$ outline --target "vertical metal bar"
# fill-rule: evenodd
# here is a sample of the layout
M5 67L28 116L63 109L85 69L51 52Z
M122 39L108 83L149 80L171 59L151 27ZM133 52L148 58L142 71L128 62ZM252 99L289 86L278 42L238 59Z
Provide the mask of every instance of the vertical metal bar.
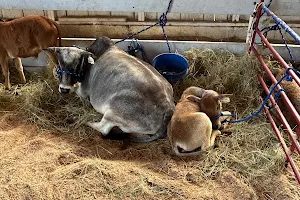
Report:
M276 135L278 140L279 140L284 151L287 159L290 164L291 167L299 184L300 184L300 174L295 163L292 158L290 154L289 153L288 147L286 145L283 138L282 137L280 132L276 125L276 124L269 111L267 107L264 107L264 110L267 116L269 121L270 121L272 128ZM261 99L260 99L261 101L263 100Z
M256 30L258 34L261 38L262 40L270 50L274 56L286 70L288 68L290 67L284 60L277 52L268 41L264 36L261 31L256 28L258 30ZM298 84L299 87L300 85L300 79L293 70L289 70L288 74L289 73L292 76L294 81Z
M296 136L292 131L290 126L283 115L275 100L271 95L270 99L281 121L287 130L289 136L292 141L291 149L289 150L276 124L267 107L265 105L264 110L271 124L272 128L276 135L285 153L287 159L292 169L299 184L300 184L300 174L290 154L295 147L300 154L300 146L297 140L297 135L299 138L300 130L300 118L299 114L289 100L285 93L281 91L281 96L291 112L293 116L296 120L298 127L296 130ZM267 46L275 57L285 69L289 68L288 64L287 64L271 45L258 28L259 22L261 14L263 8L268 14L272 16L276 23L281 25L288 33L292 35L297 42L300 42L300 37L296 34L294 34L293 30L289 27L279 18L273 13L265 6L261 5L258 9L256 15L255 29L253 32L251 44L248 50L249 55L251 51L253 51L261 64L262 69L265 71L274 84L278 83L276 79L268 67L263 60L261 56L257 51L254 46L256 34L260 36L262 40ZM296 74L291 69L286 73L288 73L292 76L296 83L300 86L300 80ZM269 90L261 76L257 76L267 94L269 94ZM281 89L281 85L277 85L277 89ZM264 3L264 0L261 0L260 3ZM262 101L261 97L260 99L261 103Z
M281 97L285 103L286 103L288 107L291 112L291 113L295 119L297 124L300 126L300 116L295 108L288 98L284 92L281 92ZM262 68L266 73L269 77L273 83L274 84L278 83L276 79L268 67L263 60L261 56L253 46L252 49L252 50L255 54L261 64ZM280 91L281 87L279 84L277 87L278 91L279 89Z
M270 100L273 105L274 105L274 109L275 109L277 113L279 118L286 129L287 132L289 137L292 142L292 146L291 148L295 148L300 155L300 145L296 138L297 137L293 132L293 131L281 111L273 97L271 96ZM270 92L262 77L259 75L258 74L258 79L266 93L269 94ZM291 149L292 153L294 151Z
M260 6L257 11L256 16L255 27L259 27L258 26L261 15L262 9ZM253 32L253 34L251 44L248 50L248 53L252 52L251 51L251 49L254 44L256 36L256 28L255 28ZM264 1L265 0L261 0L260 3L263 3Z

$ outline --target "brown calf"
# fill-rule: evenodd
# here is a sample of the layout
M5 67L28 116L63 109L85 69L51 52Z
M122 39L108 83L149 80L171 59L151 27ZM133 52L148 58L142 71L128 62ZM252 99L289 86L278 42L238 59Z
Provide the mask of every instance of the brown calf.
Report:
M222 103L227 103L231 100L225 95L220 95L216 92L211 90L205 90L200 88L194 87L190 87L184 91L182 95L180 100L176 106L175 111L168 126L168 136L174 152L179 156L196 155L203 151L204 151L213 146L216 136L220 134L220 130L213 130L212 118L208 116L216 116L220 115ZM214 120L218 125L218 121L223 120L220 118Z
M61 46L61 39L59 30L57 25L54 21L49 19L42 16L28 16L23 18L15 19L10 21L0 22L0 63L2 67L2 71L5 78L5 88L9 90L11 86L9 78L9 59L14 59L14 62L19 73L20 74L22 83L27 83L23 72L23 67L20 58L24 58L29 57L36 56L45 48L52 46L57 46L59 40L59 46ZM49 54L48 54L53 61L55 62L55 57Z
M297 111L299 114L300 112L300 88L297 83L293 80L292 82L286 81L288 80L283 80L281 83L281 85L284 90L286 94ZM281 97L278 101L278 106L280 107L283 114L289 123L292 129L296 127L297 124L296 121L292 115L288 108L284 102L282 98ZM283 76L285 75L286 71L287 70L283 69L277 74L276 79L278 80ZM278 118L276 122L279 124L280 122Z

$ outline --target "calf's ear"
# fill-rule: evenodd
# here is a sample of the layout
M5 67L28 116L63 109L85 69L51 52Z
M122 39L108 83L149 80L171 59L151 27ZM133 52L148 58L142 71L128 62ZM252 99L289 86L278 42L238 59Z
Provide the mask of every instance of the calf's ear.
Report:
M230 102L230 98L228 97L233 96L233 94L223 94L218 96L219 100L223 103L229 103Z
M198 97L193 95L188 95L186 98L191 101L198 103L202 102L201 101L201 98Z

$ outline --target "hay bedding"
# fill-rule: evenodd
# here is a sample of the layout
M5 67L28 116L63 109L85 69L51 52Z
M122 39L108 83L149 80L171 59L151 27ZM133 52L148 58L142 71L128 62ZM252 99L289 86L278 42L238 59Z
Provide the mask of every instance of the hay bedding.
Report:
M120 150L118 141L103 140L97 132L83 125L84 121L95 118L98 114L91 109L88 103L72 95L64 96L57 93L57 84L49 66L44 72L33 74L26 74L30 81L25 85L16 89L19 95L9 95L2 86L0 93L0 150L0 199L300 199L299 187L290 171L284 168L285 158L283 153L267 122L263 116L242 124L237 124L228 128L225 133L216 140L217 148L195 158L179 158L173 155L168 140L161 140L147 144L134 144L124 150ZM209 89L214 89L221 93L233 93L232 103L224 108L237 113L239 117L243 117L257 109L260 90L256 76L256 70L259 69L257 61L247 55L238 57L226 52L216 52L209 50L193 49L184 53L189 61L191 68L189 75L183 82L174 86L176 100L178 100L183 90L191 84ZM277 63L270 63L273 71ZM297 161L299 167L300 161L298 156Z

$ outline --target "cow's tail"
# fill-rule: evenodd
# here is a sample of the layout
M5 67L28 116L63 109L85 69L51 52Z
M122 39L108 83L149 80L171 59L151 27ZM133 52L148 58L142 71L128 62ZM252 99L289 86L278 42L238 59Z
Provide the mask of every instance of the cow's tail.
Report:
M164 116L162 125L161 126L157 132L153 135L147 138L129 138L130 143L131 142L144 143L151 142L158 139L163 138L165 138L167 135L167 130L168 124L170 121L174 111L173 109L168 109L170 110L167 110Z

